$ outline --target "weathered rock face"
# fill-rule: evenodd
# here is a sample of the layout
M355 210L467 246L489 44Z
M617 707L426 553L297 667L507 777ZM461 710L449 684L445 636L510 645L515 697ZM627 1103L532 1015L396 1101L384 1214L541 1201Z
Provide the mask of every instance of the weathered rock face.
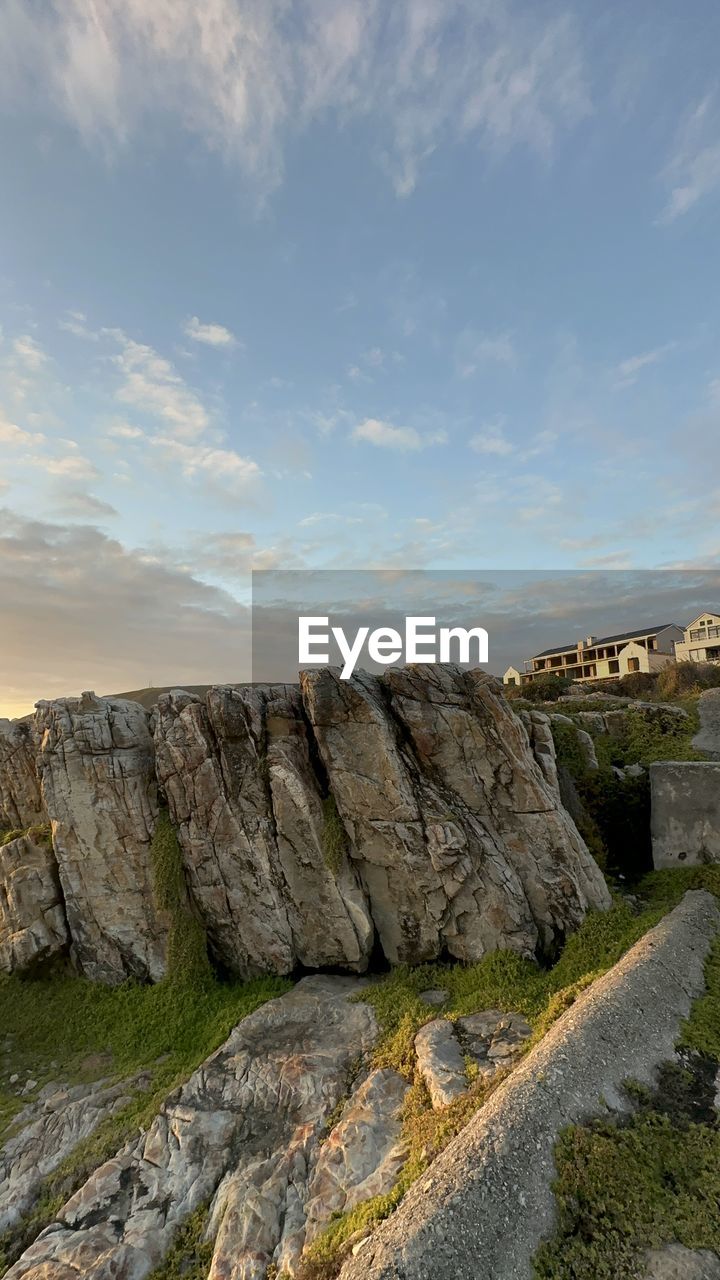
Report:
M54 846L74 958L84 975L114 985L129 976L157 980L163 976L166 932L165 923L154 908L149 848L158 813L152 740L146 711L137 703L85 694L80 698L38 703L36 722L40 739L38 765L44 802L52 824Z
M304 701L340 814L351 840L351 854L358 867L385 955L392 962L417 963L435 958L445 950L459 958L471 961L502 945L530 955L537 945L537 932L519 879L504 849L459 796L453 795L430 771L425 772L407 740L409 736L385 682L363 673L344 683L334 670L306 673L302 679ZM528 767L536 770L525 740Z
M12 721L0 719L0 832L14 830L24 830L31 826L43 823L46 819L36 767L37 745L33 723L26 721Z
M94 696L39 703L35 723L42 802L50 818L72 956L87 977L115 984L128 976L156 980L163 976L168 922L154 907L149 847L158 816L158 783L178 833L191 905L205 926L212 955L221 966L244 977L290 973L299 966L365 971L376 941L390 963L431 961L445 954L473 963L498 947L529 955L552 948L593 908L610 904L604 881L562 804L548 719L532 712L525 730L490 677L458 668L419 666L345 681L330 669L304 675L300 686L217 687L201 697L177 689L162 696L152 717L137 703ZM22 778L27 793L33 737L24 746Z
M305 674L302 679L304 701L368 897L385 954L391 960L415 963L435 957L444 949L456 957L473 961L500 945L528 953L552 943L581 921L587 909L610 904L604 880L573 824L536 765L525 730L488 676L455 668L419 667L388 671L382 679L362 674L345 683L330 669Z
M68 940L64 906L55 859L49 840L41 835L31 833L0 845L0 971L25 973L48 961L66 949Z
M271 1262L292 1276L304 1247L308 1213L314 1234L329 1216L319 1198L326 1191L333 1202L346 1204L372 1186L388 1189L404 1157L399 1147L399 1111L406 1086L391 1071L362 1076L353 1089L358 1057L370 1049L378 1030L369 1005L349 1002L360 986L357 979L314 976L302 981L288 994L265 1005L240 1023L222 1047L165 1103L151 1128L102 1166L63 1208L56 1220L7 1272L7 1280L64 1280L71 1275L90 1275L102 1280L142 1280L161 1260L183 1220L203 1203L212 1202L207 1237L215 1242L208 1280L263 1280ZM323 1144L328 1120L350 1088L350 1096L338 1124Z
M204 702L178 691L159 700L156 731L158 777L166 793L185 859L190 887L208 930L213 951L227 966L244 975L290 972L298 963L310 967L341 966L360 971L366 967L374 936L367 904L344 847L341 828L330 850L324 799L312 756L298 689L286 686L252 689L214 688Z
M534 757L547 783L559 795L559 783L555 745L552 733L550 715L534 710L526 711L520 711L520 717L527 731Z
M686 866L720 862L720 761L683 762L658 762L650 764L651 806L651 823L653 862L656 868Z
M110 1084L106 1081L70 1086L55 1082L44 1087L36 1099L25 1107L15 1118L13 1128L16 1132L0 1150L0 1233L4 1232L21 1218L35 1203L45 1177L59 1166L80 1141L92 1134L101 1121L123 1107L130 1099L133 1087L148 1082L139 1080Z

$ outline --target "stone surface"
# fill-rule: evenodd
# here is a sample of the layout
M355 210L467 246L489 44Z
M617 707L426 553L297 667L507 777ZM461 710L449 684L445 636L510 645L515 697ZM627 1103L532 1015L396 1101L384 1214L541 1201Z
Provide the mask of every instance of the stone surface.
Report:
M177 690L160 698L155 731L158 777L166 792L184 856L190 888L206 926L212 951L225 965L245 977L266 973L289 973L298 964L313 967L339 966L361 971L366 967L375 935L366 900L341 839L330 858L325 848L326 802L311 760L310 745L298 690L287 685L268 688L212 688L205 701Z
M447 1019L437 1019L423 1025L415 1039L418 1070L428 1089L433 1109L440 1110L468 1091L469 1085L468 1064L474 1064L483 1080L488 1082L501 1070L510 1066L531 1033L531 1027L523 1017L516 1013L504 1013L497 1009L483 1011L457 1019L454 1023Z
M113 984L130 977L156 980L164 976L166 924L154 909L149 848L158 813L152 742L146 711L136 702L105 698L87 692L80 697L38 703L36 721L40 742L38 765L44 802L52 824L54 845L74 960L87 978Z
M385 679L392 693L392 706L403 723L423 772L436 780L452 805L464 804L494 847L501 849L519 879L543 949L557 943L581 921L590 907L608 907L610 900L605 881L567 812L561 805L557 790L549 786L534 764L521 724L511 713L495 681L479 670L464 671L450 667L412 667L387 672Z
M650 764L652 849L654 866L658 868L720 862L720 762L659 762Z
M48 961L66 949L68 940L64 906L54 854L48 837L36 834L21 836L0 846L0 971L26 973Z
M704 754L711 760L720 760L720 688L706 689L701 693L698 704L699 730L692 740L692 746L698 751Z
M154 713L129 700L83 697L39 703L33 730L26 726L20 775L25 792L33 778L25 767L37 748L42 801L49 815L73 961L91 979L117 984L127 977L156 980L164 975L168 920L154 907L150 845L162 798L166 798L180 844L191 907L206 927L211 956L223 968L244 977L327 967L363 972L376 945L390 963L433 961L445 954L473 963L494 949L509 948L527 956L553 952L589 909L609 906L608 889L560 798L548 717L532 712L527 722L532 740L491 676L454 667L415 667L344 681L331 669L305 674L300 685L213 687L201 696L175 689L161 696Z
M695 997L705 990L704 965L708 951L720 928L720 913L711 894L691 891L682 903L631 949L613 969L587 989L497 1089L484 1106L409 1190L398 1210L377 1229L359 1255L343 1264L340 1280L477 1280L479 1272L495 1280L532 1280L532 1258L540 1242L552 1234L556 1210L552 1187L555 1171L553 1152L558 1135L565 1126L629 1104L621 1086L629 1078L651 1085L659 1064L673 1056L678 1033Z
M419 993L418 997L422 1002L431 1007L442 1007L447 1001L449 997L449 990L441 988L433 988Z
M660 1248L648 1251L645 1262L648 1269L644 1273L644 1280L720 1280L720 1259L715 1253L705 1250L691 1250L675 1242Z
M11 721L0 718L0 834L8 831L23 830L47 821L35 764L37 749L34 724L29 720Z
M33 1102L29 1103L15 1118L12 1127L13 1135L0 1150L0 1234L17 1222L35 1203L41 1188L42 1180L60 1165L80 1141L90 1136L104 1119L122 1108L130 1100L133 1090L147 1082L137 1077L132 1081L110 1084L106 1081L70 1086L57 1083L48 1084Z
M604 881L573 824L534 761L526 733L491 677L450 667L412 667L377 678L362 672L346 683L331 668L302 675L304 703L350 843L385 955L392 962L418 963L435 957L443 951L472 962L500 945L528 954L550 944L581 920L589 906L607 907L609 899Z
M238 1025L227 1040L164 1105L148 1131L130 1142L71 1198L52 1223L7 1273L6 1280L67 1280L80 1274L98 1280L142 1280L160 1262L184 1219L210 1200L209 1234L215 1249L207 1280L263 1280L270 1264L293 1274L304 1245L306 1208L312 1206L313 1222L320 1220L316 1194L321 1186L344 1201L376 1183L385 1186L403 1159L397 1148L399 1111L405 1086L391 1072L374 1073L352 1092L359 1058L370 1049L378 1031L370 1006L350 1001L361 987L359 979L315 976L302 980L291 992L262 1006ZM328 1121L349 1089L352 1095L329 1139L323 1144ZM374 1100L378 1105L377 1120L371 1115Z
M547 783L559 795L559 784L555 746L551 726L551 716L535 710L520 711L520 717L526 727L534 757Z
M598 769L598 761L594 743L592 737L585 729L576 728L576 736L579 750L585 766L588 770L594 771Z
M437 1110L448 1105L467 1091L468 1081L465 1062L459 1041L456 1036L452 1022L446 1019L436 1019L424 1025L415 1037L415 1048L419 1072L429 1092L433 1108Z
M308 1188L309 1199L305 1207L306 1223L304 1242L306 1249L328 1223L333 1214L349 1211L361 1202L390 1191L407 1157L407 1145L401 1136L402 1108L409 1089L408 1082L392 1069L376 1069L358 1085L345 1107L341 1117L322 1146Z

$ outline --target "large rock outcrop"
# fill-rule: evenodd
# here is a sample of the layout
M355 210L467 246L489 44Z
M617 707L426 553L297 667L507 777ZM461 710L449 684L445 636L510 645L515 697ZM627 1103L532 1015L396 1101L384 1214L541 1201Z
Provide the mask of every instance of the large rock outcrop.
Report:
M344 846L344 835L321 788L298 690L290 686L211 689L204 701L177 690L159 699L156 739L158 779L166 794L185 859L189 885L207 929L212 951L227 967L246 976L269 972L288 973L296 966L365 969L373 943L373 928L368 906Z
M8 973L27 973L66 950L68 937L63 899L54 854L46 833L32 830L28 833L0 845L0 971Z
M23 830L46 821L46 817L36 767L37 743L34 724L29 720L11 721L0 718L0 833L15 830Z
M40 742L38 764L44 803L52 824L53 840L74 960L87 977L114 985L129 977L157 980L164 976L166 924L154 907L149 849L158 814L153 745L147 712L137 703L85 694L81 697L38 703L36 721Z
M94 696L39 703L33 729L28 731L20 773L24 795L37 768L42 794L35 802L51 818L57 877L48 863L48 883L60 884L72 958L84 975L113 984L130 977L157 980L163 976L169 921L154 905L151 842L164 797L177 833L191 910L204 925L212 957L224 970L245 977L327 967L364 972L376 945L390 963L423 963L447 955L473 963L494 949L511 948L524 955L552 952L590 909L609 905L608 889L560 799L547 720L530 717L527 727L514 715L492 677L455 667L418 666L344 681L331 669L305 673L299 685L213 687L202 696L176 689L162 696L153 714L132 701Z

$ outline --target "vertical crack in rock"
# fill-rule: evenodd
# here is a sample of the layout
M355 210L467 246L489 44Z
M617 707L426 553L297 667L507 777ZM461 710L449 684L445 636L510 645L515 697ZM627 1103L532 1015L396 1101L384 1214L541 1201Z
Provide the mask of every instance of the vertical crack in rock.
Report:
M153 747L146 711L137 703L118 699L101 699L88 692L81 697L38 703L36 722L40 740L38 764L43 800L52 823L53 841L75 962L87 977L114 985L129 977L160 980L165 968L166 923L153 906L149 848L158 813Z
M406 1085L391 1071L372 1076L352 1092L339 1123L323 1144L327 1125L358 1073L358 1058L370 1050L378 1032L372 1008L349 999L362 988L358 979L318 976L304 979L288 994L270 1002L239 1023L226 1042L164 1104L151 1127L96 1171L8 1272L5 1280L64 1280L77 1274L125 1280L142 1280L161 1261L186 1217L210 1201L209 1237L216 1242L208 1280L261 1280L272 1261L292 1272L303 1250L308 1207L314 1231L324 1219L316 1197L332 1182L338 1204L364 1195L363 1186L387 1189L404 1155L398 1150L399 1110Z

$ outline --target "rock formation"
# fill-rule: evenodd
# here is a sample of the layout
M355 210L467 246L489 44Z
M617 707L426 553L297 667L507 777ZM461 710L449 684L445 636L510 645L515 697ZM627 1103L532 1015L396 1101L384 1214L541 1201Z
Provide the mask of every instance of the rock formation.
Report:
M307 967L340 966L360 971L366 967L373 941L373 928L366 902L340 836L329 849L327 808L311 758L308 734L298 689L289 686L210 689L206 702L178 690L159 699L156 736L158 780L166 793L183 852L190 888L206 925L212 951L229 968L246 976L267 972L288 973L299 963Z
M46 819L36 768L37 744L34 724L26 720L12 722L0 718L0 832L14 830L24 830L34 825L43 823Z
M359 991L358 979L316 976L301 981L290 993L263 1006L240 1023L222 1047L165 1102L152 1126L96 1171L7 1274L6 1280L61 1280L76 1275L141 1280L161 1261L183 1220L209 1202L208 1237L216 1242L207 1280L264 1280L270 1263L291 1275L304 1248L307 1214L315 1234L332 1213L320 1196L332 1185L328 1200L343 1205L369 1187L389 1190L403 1157L398 1147L400 1107L407 1085L391 1071L357 1079L358 1059L371 1048L378 1029L370 1006L348 999ZM327 1123L351 1090L350 1097L326 1143Z
M8 973L25 973L45 963L66 949L68 941L64 904L53 851L46 834L29 833L0 845L0 971Z
M38 762L44 804L52 823L53 842L74 958L81 971L90 978L115 985L129 976L157 980L163 976L166 926L154 908L149 848L158 813L153 746L147 714L138 703L86 695L38 704L36 722L40 743Z
M34 727L4 732L21 771L11 787L6 755L3 796L13 796L13 818L46 812L51 821L56 875L49 852L35 909L26 895L4 914L4 955L11 968L25 967L66 945L63 929L45 939L36 922L57 906L63 909L72 959L85 976L108 983L164 976L168 919L154 906L151 843L159 812L158 787L175 825L191 909L206 931L211 956L223 969L242 977L290 973L298 967L364 972L376 944L390 963L431 961L446 954L472 963L496 948L510 948L528 956L553 949L590 909L609 905L608 889L559 797L548 722L532 712L526 730L490 677L458 668L421 666L343 681L330 669L303 674L299 686L216 687L203 696L176 690L162 696L152 715L132 701L84 696L38 704ZM7 938L26 930L25 948L8 949ZM29 849L15 849L12 875Z

